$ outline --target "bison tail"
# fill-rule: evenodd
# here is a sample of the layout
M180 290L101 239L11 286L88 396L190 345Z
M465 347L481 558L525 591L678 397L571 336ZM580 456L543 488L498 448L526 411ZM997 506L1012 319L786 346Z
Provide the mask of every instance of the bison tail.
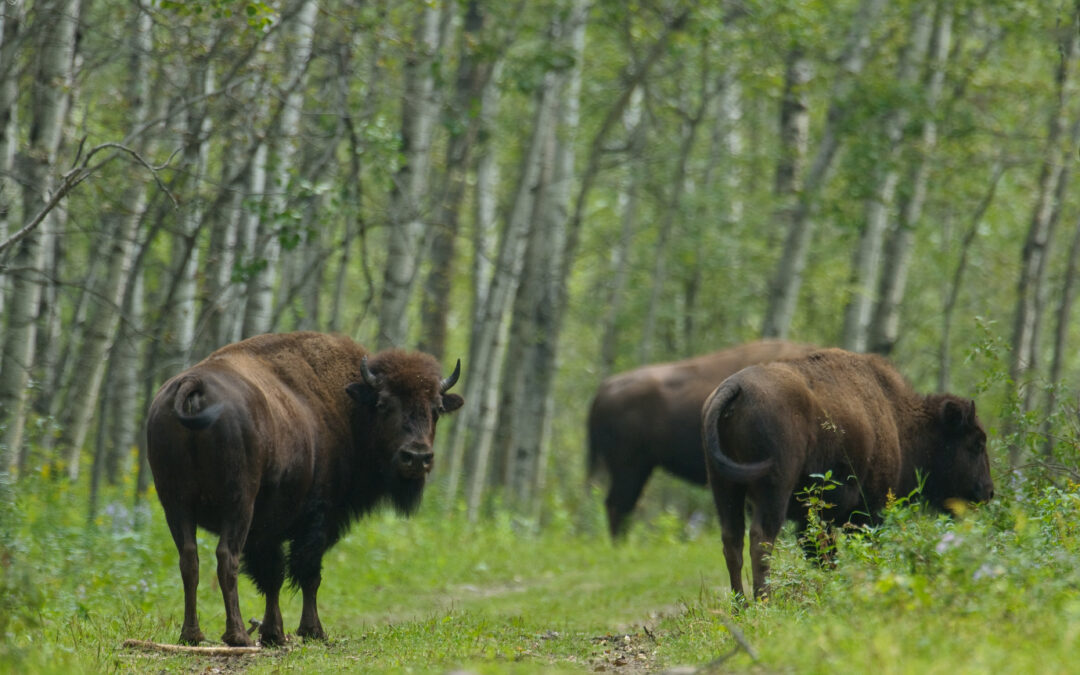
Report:
M720 442L718 426L720 420L731 404L741 394L741 388L736 378L728 378L709 397L704 404L702 415L704 451L708 462L721 478L738 483L748 483L766 474L772 466L774 460L770 459L748 464L738 463L723 453Z
M202 381L192 378L183 381L176 392L174 399L174 410L178 421L187 428L196 431L205 429L212 425L220 416L224 409L224 403L217 402L207 406L205 393Z

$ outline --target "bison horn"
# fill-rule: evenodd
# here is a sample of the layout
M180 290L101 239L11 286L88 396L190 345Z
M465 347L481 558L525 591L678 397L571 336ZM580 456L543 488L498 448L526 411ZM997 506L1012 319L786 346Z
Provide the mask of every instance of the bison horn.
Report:
M372 387L377 389L379 385L378 379L371 371L368 364L368 359L367 355L364 355L361 360L361 374L364 381L366 383Z
M444 393L450 389L458 380L460 373L460 359L458 359L454 370L450 376L442 380L440 384L440 393Z

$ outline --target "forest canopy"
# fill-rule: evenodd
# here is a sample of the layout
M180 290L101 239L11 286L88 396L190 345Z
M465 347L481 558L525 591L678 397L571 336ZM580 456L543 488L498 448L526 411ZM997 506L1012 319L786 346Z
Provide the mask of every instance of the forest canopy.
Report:
M1077 83L1080 2L933 0L758 1L611 0L315 2L28 0L0 3L0 473L16 491L21 477L44 474L98 485L138 473L137 493L148 489L141 428L148 403L161 382L223 345L262 332L308 329L344 333L371 347L419 347L449 365L461 358L465 409L440 432L435 486L449 504L462 495L471 518L498 502L538 518L554 500L575 500L584 481L584 411L603 376L644 364L684 358L765 336L885 353L920 391L949 391L978 399L1000 467L1076 474L1077 317L1072 313L1080 249L1075 170L1080 123Z

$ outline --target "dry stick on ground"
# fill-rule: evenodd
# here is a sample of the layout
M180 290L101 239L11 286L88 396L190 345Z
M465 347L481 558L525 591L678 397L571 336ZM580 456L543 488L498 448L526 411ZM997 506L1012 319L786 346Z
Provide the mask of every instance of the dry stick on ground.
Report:
M730 652L713 660L704 666L701 671L708 671L717 667L725 661L736 654L741 649L749 655L753 662L757 663L759 659L757 652L750 644L745 635L727 616L717 612L720 620L724 625L732 636L736 643L736 647Z
M179 645L159 643L142 640L129 639L124 641L122 645L124 648L171 653L189 653L212 656L228 656L254 654L262 651L261 647L200 646Z

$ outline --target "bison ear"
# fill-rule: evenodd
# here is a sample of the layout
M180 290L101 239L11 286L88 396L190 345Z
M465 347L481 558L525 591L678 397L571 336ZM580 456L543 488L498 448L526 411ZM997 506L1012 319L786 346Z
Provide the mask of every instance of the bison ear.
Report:
M351 398L362 405L369 406L373 406L377 402L378 394L374 388L367 384L362 382L352 382L345 387L346 391Z
M442 407L444 412L449 413L461 408L464 403L463 397L455 393L442 394Z
M944 402L941 412L944 424L947 429L958 432L967 428L974 416L974 402L970 400L958 399L949 399Z

